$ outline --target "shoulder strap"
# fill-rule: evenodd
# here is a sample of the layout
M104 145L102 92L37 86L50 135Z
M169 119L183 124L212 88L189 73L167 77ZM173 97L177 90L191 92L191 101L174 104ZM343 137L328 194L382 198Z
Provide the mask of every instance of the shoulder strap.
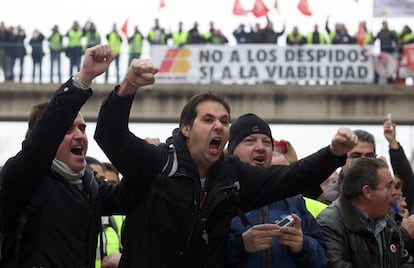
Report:
M234 198L235 198L236 202L236 213L239 217L241 220L244 226L246 227L250 225L250 223L247 217L240 207L239 205L240 195L239 191L240 189L240 184L238 180L237 179L234 183L234 184L237 188L237 192Z
M119 228L115 219L113 216L114 215L110 215L109 217L108 215L108 225L112 228L113 228L117 235L119 234Z
M236 205L235 212L237 216L241 219L241 221L245 227L247 227L251 224L250 223L247 217L243 211L240 206L240 183L233 171L232 169L229 169L227 174L233 181L235 188L236 186L236 191L234 197Z
M167 145L167 144L164 143L159 146L168 146L168 156L167 160L162 169L160 174L155 178L158 183L162 183L164 179L170 177L175 174L175 173L178 169L178 161L174 145L171 143ZM149 218L150 217L152 208L152 203L155 192L155 189L152 187L150 191L148 200L149 200L148 204L147 205L146 214Z
M168 145L168 157L167 161L164 166L162 170L162 175L169 177L171 177L177 171L178 167L178 161L177 156L174 145L172 143Z
M95 174L92 168L88 165L87 165L85 169L85 171L83 179L84 190L90 195L90 206L91 208L95 208L96 200L98 195L99 189L98 183L96 177L95 179Z

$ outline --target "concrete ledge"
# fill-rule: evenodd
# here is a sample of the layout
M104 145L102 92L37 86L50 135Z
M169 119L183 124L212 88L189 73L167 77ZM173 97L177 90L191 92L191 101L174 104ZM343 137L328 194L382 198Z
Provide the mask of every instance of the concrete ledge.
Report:
M209 91L225 96L231 106L233 119L245 112L257 113L271 123L331 124L378 124L389 111L393 114L393 119L401 125L407 124L414 125L414 116L411 109L414 104L414 90L413 86L394 85L349 84L327 86L313 85L278 85L270 84L248 85L228 85L214 84L210 85L186 84L157 84L140 91L136 97L131 113L131 122L150 122L177 123L181 109L190 97L199 92ZM60 85L56 84L38 84L0 83L0 121L26 121L31 107L40 101L48 99ZM94 94L81 111L88 120L95 121L101 104L108 94L112 90L114 85L97 84L93 86Z

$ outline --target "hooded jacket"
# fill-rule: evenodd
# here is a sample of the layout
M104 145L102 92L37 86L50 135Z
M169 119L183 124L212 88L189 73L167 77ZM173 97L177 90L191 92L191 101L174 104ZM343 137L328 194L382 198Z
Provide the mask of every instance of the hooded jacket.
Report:
M327 146L318 152L289 166L254 167L242 162L236 157L232 156L228 158L223 155L209 170L204 190L201 185L197 166L191 157L184 137L180 131L175 131L171 139L176 151L178 162L178 170L170 177L160 175L168 157L168 149L163 146L157 146L149 144L129 131L128 126L129 113L134 96L121 97L112 92L102 106L98 118L95 139L110 160L122 174L140 185L140 194L130 196L131 206L125 222L123 250L120 267L224 267L227 242L231 220L239 207L243 211L249 211L267 204L302 192L306 189L315 188L339 166L344 164L345 156L335 157Z

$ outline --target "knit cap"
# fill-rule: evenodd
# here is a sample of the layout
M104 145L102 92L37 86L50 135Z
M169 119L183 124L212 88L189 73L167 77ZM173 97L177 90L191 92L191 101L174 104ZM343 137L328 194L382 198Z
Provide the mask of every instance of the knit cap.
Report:
M239 143L247 136L254 134L264 134L268 136L272 141L273 146L273 139L271 131L269 125L262 119L256 115L252 113L248 113L240 116L231 124L230 131L230 135L228 145L228 152L233 155L234 150Z

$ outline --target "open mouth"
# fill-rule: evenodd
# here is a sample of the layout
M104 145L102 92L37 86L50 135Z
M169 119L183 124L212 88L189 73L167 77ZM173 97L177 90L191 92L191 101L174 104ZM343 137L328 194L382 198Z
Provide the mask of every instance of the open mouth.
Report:
M210 145L210 148L218 149L220 145L221 141L221 139L217 138L213 138L210 142L209 147Z
M265 164L265 157L263 156L258 156L254 158L253 161L256 165L260 165L260 166Z
M215 137L217 138L213 138L210 142L209 145L209 149L210 153L214 154L218 154L220 152L219 150L221 143L221 138Z
M82 148L83 147L75 147L71 149L71 153L77 155L81 156L83 155Z

